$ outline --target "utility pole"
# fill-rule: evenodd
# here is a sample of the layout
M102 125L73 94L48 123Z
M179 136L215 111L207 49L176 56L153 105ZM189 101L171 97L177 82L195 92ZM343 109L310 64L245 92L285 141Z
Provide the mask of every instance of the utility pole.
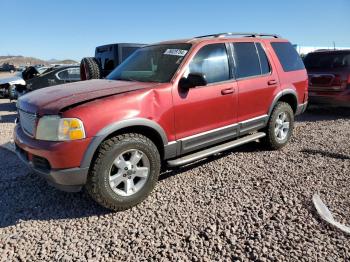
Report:
M336 50L335 41L333 41L333 45L335 51Z

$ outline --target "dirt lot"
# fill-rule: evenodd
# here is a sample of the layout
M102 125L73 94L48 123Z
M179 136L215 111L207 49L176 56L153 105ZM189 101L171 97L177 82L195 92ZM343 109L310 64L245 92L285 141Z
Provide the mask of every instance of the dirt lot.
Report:
M25 261L116 260L138 261L143 259L154 260L237 260L284 261L289 260L350 261L350 237L330 227L320 220L311 202L312 195L318 191L339 222L350 224L350 112L346 109L339 110L315 108L299 118L290 144L281 151L266 151L255 143L209 158L183 168L163 173L155 190L147 200L131 210L113 213L98 206L84 192L73 194L60 192L52 188L22 165L13 153L0 148L0 261L21 260ZM11 136L15 114L14 104L2 99L0 105L1 122L0 127L1 143L8 141Z

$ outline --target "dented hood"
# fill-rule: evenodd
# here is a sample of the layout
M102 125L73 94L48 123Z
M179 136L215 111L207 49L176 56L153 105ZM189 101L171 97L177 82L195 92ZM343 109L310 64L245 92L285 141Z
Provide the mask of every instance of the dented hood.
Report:
M158 83L133 82L108 80L96 79L98 80L92 80L84 81L68 84L54 86L41 89L31 92L19 98L17 105L18 108L27 112L33 113L41 115L48 114L57 114L64 108L85 102L104 97L118 94L136 90L150 88L159 85Z

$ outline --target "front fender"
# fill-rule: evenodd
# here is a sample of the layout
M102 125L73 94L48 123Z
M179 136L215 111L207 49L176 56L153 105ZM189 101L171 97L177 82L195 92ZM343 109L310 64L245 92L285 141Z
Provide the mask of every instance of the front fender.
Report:
M88 147L81 162L80 167L85 168L90 166L93 156L97 149L100 144L111 134L115 132L124 128L136 126L142 126L151 128L157 132L160 136L165 147L169 143L165 132L161 126L156 122L149 119L143 118L134 118L132 119L128 119L116 122L109 125L100 130L93 138Z

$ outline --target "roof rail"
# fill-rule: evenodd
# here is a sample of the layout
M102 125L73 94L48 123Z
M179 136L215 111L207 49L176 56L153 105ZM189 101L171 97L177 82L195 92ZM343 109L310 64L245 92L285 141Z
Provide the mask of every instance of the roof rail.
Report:
M205 35L194 37L197 38L202 38L211 37L215 38L224 37L229 36L227 37L234 36L253 37L267 37L280 38L280 36L276 34L260 33L256 33L248 32L250 33L232 32L228 32L224 33L221 33Z

